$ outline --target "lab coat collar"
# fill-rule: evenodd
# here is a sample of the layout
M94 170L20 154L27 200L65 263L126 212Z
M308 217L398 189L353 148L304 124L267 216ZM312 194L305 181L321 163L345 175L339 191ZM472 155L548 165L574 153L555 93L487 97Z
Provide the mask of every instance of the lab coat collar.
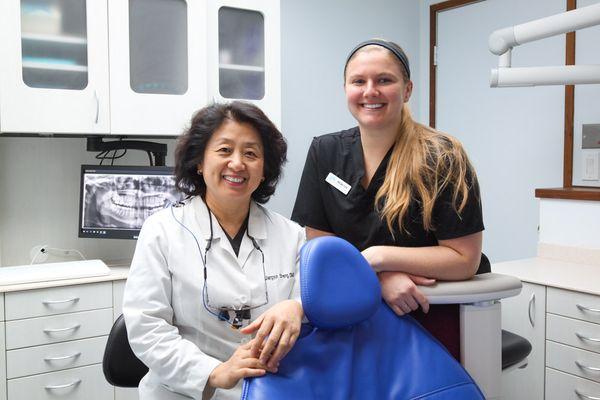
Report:
M267 214L265 209L251 200L249 213L248 230L248 234L257 240L267 239L266 221ZM191 201L197 223L199 224L201 235L204 240L209 240L211 235L210 230L210 223L208 207L200 196L196 196ZM219 224L215 216L212 213L213 235L213 239L223 239L225 234Z

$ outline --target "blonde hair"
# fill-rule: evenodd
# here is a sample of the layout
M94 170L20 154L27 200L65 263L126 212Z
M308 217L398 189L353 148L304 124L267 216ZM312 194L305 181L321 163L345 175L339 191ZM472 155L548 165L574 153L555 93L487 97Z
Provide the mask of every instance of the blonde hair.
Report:
M455 138L414 121L406 102L402 110L402 116L397 137L388 164L384 181L375 198L375 208L386 221L389 229L393 236L393 223L397 221L401 231L406 232L404 221L410 205L414 201L421 205L423 226L426 231L436 230L432 220L433 208L437 198L444 190L451 189L453 209L460 215L466 204L471 186L476 184L476 174L460 142Z
M460 142L456 138L414 121L411 115L408 105L404 103L398 132L388 164L384 181L375 196L375 209L386 222L389 230L394 237L393 224L397 221L401 232L411 233L406 230L404 221L410 206L414 202L420 204L422 211L422 222L425 231L434 231L435 227L432 220L433 208L440 194L446 190L451 190L451 199L454 210L460 215L466 205L469 195L469 191L477 182L476 174ZM386 46L368 41L354 49L346 61L344 76L346 76L346 67L358 53L376 50L386 52L398 65L405 83L409 82L409 74L399 56L389 50ZM400 46L393 42L385 41L388 45L397 46L399 53L405 55Z

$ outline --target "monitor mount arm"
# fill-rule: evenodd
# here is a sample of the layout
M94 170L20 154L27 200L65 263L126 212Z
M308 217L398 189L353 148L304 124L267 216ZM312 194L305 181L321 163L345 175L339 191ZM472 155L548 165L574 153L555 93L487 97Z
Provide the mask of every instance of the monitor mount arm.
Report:
M86 150L92 152L100 152L118 150L139 150L147 152L149 156L151 165L160 166L165 166L165 162L167 151L167 145L153 142L136 140L128 140L104 141L102 137L88 137ZM150 155L151 153L154 158L154 163Z
M600 24L600 3L521 24L497 30L492 33L489 38L489 47L491 52L499 56L499 67L491 70L491 87L551 85L586 84L600 83L600 65L578 65L511 68L511 52L514 47L526 43L582 29Z

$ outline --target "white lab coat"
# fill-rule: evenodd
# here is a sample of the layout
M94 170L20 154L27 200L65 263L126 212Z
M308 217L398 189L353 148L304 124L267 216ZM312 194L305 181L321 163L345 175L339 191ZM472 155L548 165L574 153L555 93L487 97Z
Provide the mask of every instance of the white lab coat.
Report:
M136 355L149 367L149 371L139 384L140 400L202 399L209 374L219 364L229 358L237 347L249 339L206 311L202 301L203 266L198 247L203 255L210 236L208 210L201 197L194 197L182 206L163 210L149 217L144 224L139 236L124 294L123 311L131 346ZM268 304L251 312L252 321L276 303L289 299L300 299L298 275L298 252L305 240L304 230L292 221L251 202L248 226L248 234L254 237L264 253L265 274L263 270L260 252L255 249L249 237L244 235L237 258L222 228L213 214L213 241L207 257L207 289L211 306L225 301L229 306L244 305L258 305L265 301L265 279L268 287ZM241 381L233 390L216 390L212 399L240 399ZM179 224L176 219L192 232L194 236Z

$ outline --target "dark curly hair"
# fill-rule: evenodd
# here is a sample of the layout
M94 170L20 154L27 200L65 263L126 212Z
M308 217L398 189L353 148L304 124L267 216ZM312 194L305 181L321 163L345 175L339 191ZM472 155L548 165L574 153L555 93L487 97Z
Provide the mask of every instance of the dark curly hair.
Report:
M197 165L202 163L207 143L214 132L218 130L226 120L249 124L259 133L264 149L264 179L251 196L254 201L262 204L266 203L274 192L282 172L282 166L286 161L287 145L281 133L268 117L254 104L238 101L224 104L212 104L197 111L192 118L191 125L178 140L175 152L175 167L176 185L179 190L188 196L205 195L206 191L206 185L202 176L197 174Z

